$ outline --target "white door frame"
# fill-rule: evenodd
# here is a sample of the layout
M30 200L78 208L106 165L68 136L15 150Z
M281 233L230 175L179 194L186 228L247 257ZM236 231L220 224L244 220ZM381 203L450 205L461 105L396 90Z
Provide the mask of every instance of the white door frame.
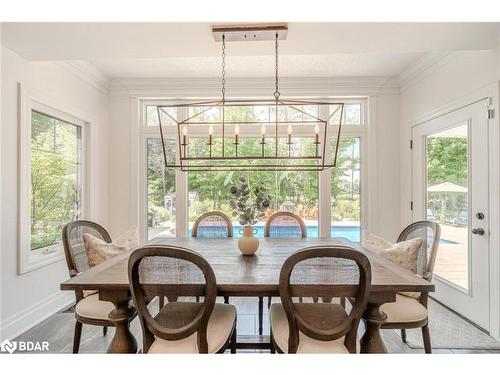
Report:
M468 211L469 219L467 228L464 228L466 235L466 249L468 253L467 270L468 286L459 285L435 273L434 282L436 286L435 298L470 319L483 328L489 331L489 238L489 205L488 164L487 99L485 99L432 120L413 128L413 168L415 172L413 178L413 221L421 220L426 218L427 185L427 169L426 138L459 127L465 127L468 134L468 156L467 160L468 190ZM486 232L484 236L475 236L470 233L470 229L475 226L483 227ZM482 212L486 215L484 220L478 220L474 214L478 212ZM447 233L443 230L442 236Z
M500 229L500 123L499 119L500 99L500 82L495 82L451 102L409 123L412 128L416 126L484 99L488 99L489 107L493 112L493 117L488 120L489 142L489 166L488 170L489 180L490 251L489 253L490 275L490 309L489 313L490 317L490 335L500 341ZM413 190L411 193L413 198Z

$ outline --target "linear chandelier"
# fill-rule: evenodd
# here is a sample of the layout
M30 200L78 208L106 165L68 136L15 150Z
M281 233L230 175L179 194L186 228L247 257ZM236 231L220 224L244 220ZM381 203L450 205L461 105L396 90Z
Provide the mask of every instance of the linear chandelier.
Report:
M322 171L336 166L341 131L345 104L340 102L318 101L303 99L282 99L279 89L278 59L279 45L278 40L286 35L287 25L270 26L213 28L214 38L222 42L222 80L221 99L208 101L158 106L159 127L165 167L185 171ZM226 40L270 40L271 36L275 43L275 89L272 99L256 100L226 100L226 79L225 74ZM175 125L179 158L174 162L168 162L168 152L164 134L165 130ZM327 149L329 133L329 128L333 125L337 126L333 152ZM203 130L207 131L206 135L200 135Z

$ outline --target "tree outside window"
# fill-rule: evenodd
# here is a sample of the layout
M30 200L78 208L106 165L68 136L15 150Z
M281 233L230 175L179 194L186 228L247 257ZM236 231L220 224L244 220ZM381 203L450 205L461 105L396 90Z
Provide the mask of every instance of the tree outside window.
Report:
M33 250L46 247L60 242L62 227L67 223L78 219L81 214L81 127L32 110L31 143L31 249Z

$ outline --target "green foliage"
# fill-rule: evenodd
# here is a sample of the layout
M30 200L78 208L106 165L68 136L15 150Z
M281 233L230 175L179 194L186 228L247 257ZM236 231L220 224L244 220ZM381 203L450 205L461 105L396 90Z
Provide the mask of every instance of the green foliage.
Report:
M282 209L283 204L291 205L306 215L310 212L313 218L318 209L318 173L303 171L282 171L276 172L257 170L252 172L218 171L188 172L188 191L197 193L196 200L189 210L189 218L192 222L200 215L211 210L223 211L231 217L233 210L229 205L229 201L234 198L228 188L235 184L243 177L247 179L249 186L254 186L259 182L268 189L271 210L276 211ZM344 139L340 144L338 166L332 170L332 206L335 213L332 217L336 220L345 219L359 220L359 203L360 197L359 174L360 165L359 154L359 138ZM226 121L267 121L274 118L274 106L263 108L243 106L226 108ZM148 175L150 196L150 202L163 206L163 196L165 192L173 192L174 175L161 178L161 166L153 172L150 167ZM242 124L240 128L240 143L238 147L238 155L261 155L262 149L260 138L245 137L246 125ZM208 132L205 138L189 137L188 152L190 156L209 157ZM316 148L312 138L294 138L291 150L292 154L316 155ZM311 119L297 111L280 107L279 118L297 121ZM226 139L224 149L226 156L236 156L236 150L231 132L226 129ZM220 112L215 109L203 113L193 119L192 122L201 121L220 120ZM222 141L216 127L212 148L212 156L222 156ZM285 136L278 141L278 154L287 156L289 151ZM350 122L359 122L359 108L353 108L345 113ZM269 138L264 150L264 155L275 155L277 145ZM162 157L160 148L151 149L150 158ZM316 116L319 108L313 106L303 109ZM201 108L190 110L189 116L202 112ZM169 144L168 148L176 149ZM270 134L271 126L268 130L268 136Z
M332 201L331 218L335 221L347 220L360 221L360 138L347 138L340 141L337 159L337 167L331 169L331 183ZM331 149L331 154L333 158L336 143L332 142Z
M451 182L461 186L467 186L467 153L467 139L458 137L433 137L427 139L427 180L428 186L446 182Z
M170 211L163 207L152 204L149 207L149 223L150 227L153 227L158 225L159 223L173 220L175 218L170 212Z
M31 176L31 248L36 249L53 244L61 240L61 230L65 224L78 218L80 193L78 189L78 176L79 170L77 153L79 138L79 129L75 126L33 111L32 120Z
M463 137L441 137L427 137L426 147L427 151L427 185L430 186L446 182L450 182L465 187L468 185L468 149L467 138ZM467 194L461 193L445 192L429 192L427 197L428 207L440 220L444 221L453 219L459 216L461 212L467 211L468 201Z
M175 219L165 207L165 198L167 194L175 192L175 171L171 169L164 169L164 160L163 151L160 139L147 139L147 169L148 203L148 226L153 227L164 221L169 221ZM171 140L165 140L166 144L167 156L167 161L172 163L175 159L175 143Z

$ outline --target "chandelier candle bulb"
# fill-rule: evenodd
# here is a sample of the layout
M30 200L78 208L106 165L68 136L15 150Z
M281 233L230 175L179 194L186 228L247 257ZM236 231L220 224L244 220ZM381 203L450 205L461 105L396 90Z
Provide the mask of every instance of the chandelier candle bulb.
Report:
M317 123L314 128L315 134L315 143L318 144L319 142L319 126Z
M234 130L235 136L235 144L238 144L239 138L239 127L240 126L236 125Z
M188 130L186 124L183 128L183 144L186 145L187 143L187 138Z
M292 125L288 125L288 143L291 144L292 134Z
M208 131L209 137L209 139L208 144L211 145L212 145L213 128L213 127L211 124Z

